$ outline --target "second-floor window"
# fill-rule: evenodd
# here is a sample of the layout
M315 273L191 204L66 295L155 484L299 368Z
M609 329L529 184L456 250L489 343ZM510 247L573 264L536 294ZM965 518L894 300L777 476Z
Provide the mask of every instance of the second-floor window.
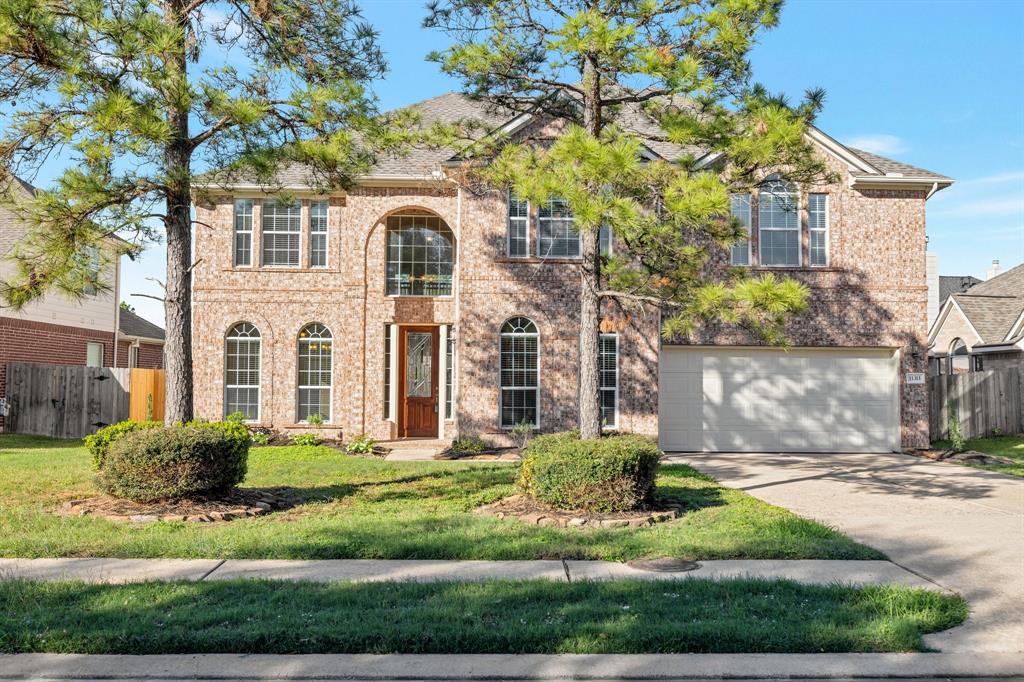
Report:
M758 198L758 219L760 264L764 266L797 266L801 265L800 254L800 238L799 195L793 183L777 178L771 178L761 186Z
M402 296L448 296L452 294L452 286L454 258L454 235L445 222L436 216L422 215L393 215L387 218L387 294Z
M828 194L812 193L808 195L809 237L809 265L814 266L828 266L828 233L829 225Z
M87 272L86 279L86 283L82 290L83 294L93 296L97 294L100 288L101 273L103 266L103 261L101 252L99 247L95 246L88 246L84 253L84 265Z
M508 225L507 256L514 258L523 258L529 256L528 236L529 232L529 202L517 199L513 194L509 193L508 200Z
M309 218L310 222L310 267L326 267L328 263L328 201L315 201L310 204Z
M731 265L738 266L750 266L750 243L749 239L751 228L751 200L749 194L730 194L730 211L732 216L740 220L746 230L748 239L740 242L734 243L731 248Z
M237 199L234 204L234 228L233 261L235 266L248 266L252 265L252 259L253 199Z
M281 266L298 267L300 263L301 239L301 205L297 202L288 203L278 200L266 200L262 206L262 262L264 266Z
M540 206L538 213L538 255L542 257L565 258L578 258L581 254L580 234L575 229L573 216L566 202L561 199L553 199Z

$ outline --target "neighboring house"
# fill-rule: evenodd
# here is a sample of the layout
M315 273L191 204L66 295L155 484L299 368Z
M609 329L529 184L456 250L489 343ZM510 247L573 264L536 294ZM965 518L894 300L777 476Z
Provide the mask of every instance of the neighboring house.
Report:
M162 368L165 330L132 312L122 308L119 312L117 367Z
M929 335L932 374L960 373L1024 366L1024 263L989 279L975 284L964 292L950 293Z
M278 182L297 203L289 205L248 177L211 179L196 208L197 220L213 228L197 231L193 294L195 408L198 416L213 419L241 410L252 422L283 430L300 427L314 413L348 437L365 433L379 440L409 437L449 439L459 434L502 440L510 427L526 420L544 432L572 428L577 420L578 272L579 241L565 207L556 200L536 207L497 190L468 189L446 178L456 160L452 150L417 150L405 157L384 159L350 191L318 196L301 167L283 170ZM809 312L792 320L788 351L764 346L739 329L715 325L688 342L662 343L656 314L625 316L609 308L601 345L602 395L606 427L657 436L666 450L801 451L886 451L929 443L926 386L905 381L905 374L926 371L927 305L925 203L934 192L953 183L949 178L848 147L813 129L809 136L839 179L833 184L798 187L776 177L759 191L733 197L733 211L751 228L751 242L716 255L715 267L739 266L792 276L811 287ZM563 128L561 122L492 112L458 94L446 94L417 104L426 123L472 116L514 137L552 138ZM646 154L674 161L696 153L700 167L714 168L720 158L651 138ZM657 128L636 112L623 122L642 135Z
M956 293L965 293L974 286L985 281L972 276L939 276L938 303L940 312L950 295Z
M120 268L118 257L104 258L98 251L92 256L96 266L96 281L109 287L97 286L97 292L74 301L58 293L48 294L17 311L0 305L0 397L6 396L6 368L8 362L23 362L99 366L113 366L117 360L115 337L117 325ZM18 241L26 235L28 228L8 209L0 207L0 281L14 274L15 264L10 261ZM27 197L37 190L28 183L15 178L15 192ZM109 247L112 254L116 252L116 240L110 240Z

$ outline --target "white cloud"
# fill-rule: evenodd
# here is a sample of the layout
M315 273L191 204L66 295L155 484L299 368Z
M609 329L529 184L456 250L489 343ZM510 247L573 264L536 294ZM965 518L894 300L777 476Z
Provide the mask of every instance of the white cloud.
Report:
M846 142L847 145L867 152L884 155L891 154L898 154L906 151L907 147L903 140L897 136L886 134L866 134L851 139Z

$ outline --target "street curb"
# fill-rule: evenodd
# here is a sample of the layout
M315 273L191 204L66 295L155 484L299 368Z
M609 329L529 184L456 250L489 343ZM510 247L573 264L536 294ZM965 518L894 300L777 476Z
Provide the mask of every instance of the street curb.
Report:
M778 679L983 678L1008 678L1024 676L1024 654L1004 653L967 654L901 653L893 654L681 654L621 655L380 655L341 654L317 655L271 655L219 654L132 656L59 654L28 654L0 655L0 680L46 679L51 680L97 679L126 680L256 680L267 679L290 680L587 680Z

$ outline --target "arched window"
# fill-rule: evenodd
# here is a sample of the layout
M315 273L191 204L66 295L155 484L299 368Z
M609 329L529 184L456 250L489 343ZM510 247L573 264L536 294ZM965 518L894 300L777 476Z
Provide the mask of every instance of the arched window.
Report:
M522 316L510 318L502 327L500 335L500 419L502 428L510 428L524 421L538 427L539 391L539 380L538 351L539 337L537 328L532 320Z
M454 235L447 225L438 217L429 215L394 215L387 218L387 294L406 296L447 296L452 294L452 283L454 252Z
M969 359L969 351L964 341L960 338L956 338L950 343L949 352L949 360L950 374L960 374L969 372L970 368Z
M761 185L758 197L758 219L760 263L766 266L800 266L800 238L799 193L794 184L777 176L773 176Z
M311 416L318 415L327 423L331 420L332 356L332 334L328 328L318 323L312 323L304 327L299 333L298 346L298 421L307 421Z
M261 340L259 331L251 323L241 322L231 328L226 336L225 355L225 395L224 412L225 416L239 412L243 412L246 421L258 421L260 404L260 378Z

